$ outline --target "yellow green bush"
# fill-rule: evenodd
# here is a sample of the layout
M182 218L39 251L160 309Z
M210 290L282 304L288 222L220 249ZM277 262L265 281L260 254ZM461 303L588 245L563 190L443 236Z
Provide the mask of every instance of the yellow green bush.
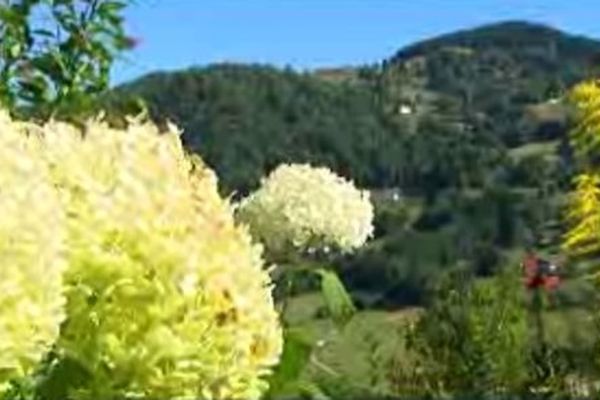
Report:
M8 121L9 129L25 132L32 138L44 138L32 141L40 160L45 161L66 213L66 257L69 264L64 276L66 291L66 319L57 342L58 363L77 364L87 377L70 391L69 397L80 399L149 398L254 399L266 390L265 377L278 361L282 344L281 330L271 295L271 281L263 265L261 248L253 244L247 231L234 223L232 208L218 196L216 176L201 161L185 155L175 126L163 132L152 124L132 121L126 130L113 129L99 120L87 122L83 131L67 124L54 122L42 126ZM50 219L36 218L48 230L61 226ZM21 175L9 179L28 180Z
M575 154L575 158L578 174L574 180L574 189L570 196L567 217L569 228L564 237L563 247L568 253L580 255L596 253L600 248L600 170L597 163L597 155L600 150L600 84L592 81L579 84L570 92L570 100L575 108L576 123L570 134L570 142Z

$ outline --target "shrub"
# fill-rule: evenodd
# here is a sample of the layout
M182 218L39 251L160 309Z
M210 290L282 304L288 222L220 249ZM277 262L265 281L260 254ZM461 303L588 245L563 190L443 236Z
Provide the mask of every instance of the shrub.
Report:
M527 321L521 293L521 286L515 275L505 272L494 279L473 281L458 270L441 283L433 302L425 314L408 333L409 354L415 355L414 366L408 373L392 370L392 379L398 392L422 395L429 393L437 395L450 393L463 396L473 395L517 393L525 387L528 378L529 364Z

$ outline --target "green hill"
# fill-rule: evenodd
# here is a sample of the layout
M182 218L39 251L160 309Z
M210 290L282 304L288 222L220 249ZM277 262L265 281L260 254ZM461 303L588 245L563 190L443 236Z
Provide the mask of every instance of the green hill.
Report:
M564 132L565 118L540 118L531 109L559 97L564 89L594 72L593 62L600 52L600 42L570 35L544 26L521 22L508 22L442 36L404 48L384 62L358 68L334 68L302 74L261 65L216 65L170 73L154 73L115 89L115 98L120 107L128 97L139 96L148 102L155 118L171 118L185 129L184 140L190 149L201 152L221 175L227 190L243 190L256 184L260 176L281 161L309 161L326 164L368 186L379 187L399 186L425 192L427 186L480 186L491 170L472 171L472 163L498 165L500 155L506 146L512 147L534 141L560 138ZM414 133L422 133L427 137L415 137Z
M243 194L258 184L260 177L281 162L308 162L326 165L380 194L393 190L400 199L377 196L376 239L356 256L338 260L345 279L365 305L421 304L427 286L443 270L465 262L479 275L490 275L500 266L515 260L525 243L535 244L552 254L560 237L560 213L571 172L566 133L569 123L569 111L561 101L565 89L599 71L600 41L574 36L545 26L523 22L506 22L448 34L403 48L386 60L357 68L340 67L305 73L263 65L222 64L176 72L154 73L114 89L107 99L110 108L133 110L134 98L143 98L155 120L171 119L184 129L183 143L191 150L199 153L220 175L222 192Z
M172 73L156 73L116 89L117 98L122 100L123 94L140 96L148 103L154 117L172 119L185 129L184 141L191 150L200 152L219 173L226 188L241 190L256 184L265 171L284 161L310 161L329 165L339 171L354 177L362 183L373 183L377 181L378 158L383 144L389 141L389 131L368 90L359 86L334 84L306 74L278 70L268 66L227 64Z
M463 117L475 119L477 128L493 133L507 145L515 146L531 140L545 139L543 130L526 129L522 125L524 107L557 99L573 84L597 72L600 52L600 42L592 39L570 35L547 26L523 22L506 22L453 33L417 43L401 50L381 65L382 72L376 80L383 80L384 84L378 86L378 91L385 94L387 102L401 101L403 81L432 92L452 103ZM423 102L416 100L417 107ZM554 135L561 134L559 128Z

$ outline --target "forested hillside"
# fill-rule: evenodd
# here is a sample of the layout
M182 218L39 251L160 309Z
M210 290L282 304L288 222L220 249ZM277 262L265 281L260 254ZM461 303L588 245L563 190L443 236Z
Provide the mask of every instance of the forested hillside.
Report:
M185 129L185 142L192 150L201 152L220 173L227 189L243 189L250 185L255 185L264 172L282 161L307 160L330 165L337 170L345 171L364 183L377 181L377 173L372 163L377 162L381 149L389 139L389 131L373 100L373 95L366 89L349 85L338 85L317 80L309 75L302 75L289 71L280 71L267 66L218 65L202 69L195 69L169 74L153 74L116 90L119 96L123 91L140 96L149 103L154 116L172 118Z
M378 91L385 94L384 102L398 102L405 94L401 88L406 85L415 87L417 95L422 94L423 90L432 92L454 106L464 117L472 119L477 127L500 138L506 145L515 146L533 140L555 138L559 133L556 129L552 132L549 126L535 127L527 126L524 113L526 106L552 101L560 97L573 83L593 74L597 68L594 64L600 49L598 41L572 36L548 27L518 22L508 22L450 34L416 44L401 50L383 64L383 85L379 85ZM410 95L409 100L420 105L427 105L426 98ZM555 113L553 122L561 122L561 113Z
M367 66L300 73L261 65L216 65L171 73L154 73L115 89L107 99L113 107L132 109L136 96L147 102L152 116L158 120L171 119L184 129L184 141L190 150L198 152L219 172L223 191L243 193L256 185L260 177L281 162L309 162L326 165L373 190L377 201L377 238L360 254L339 261L346 280L359 297L383 304L420 303L427 284L442 269L466 263L478 274L487 275L529 243L551 250L560 232L555 227L559 217L562 198L570 177L569 150L564 139L569 122L568 109L560 102L564 90L598 70L600 42L526 22L508 22L445 35L401 49L387 60Z

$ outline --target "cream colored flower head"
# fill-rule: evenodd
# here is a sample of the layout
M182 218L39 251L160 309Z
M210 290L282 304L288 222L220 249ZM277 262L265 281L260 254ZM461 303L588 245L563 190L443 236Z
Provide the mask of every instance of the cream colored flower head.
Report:
M5 112L0 112L0 210L2 214L0 222L0 392L6 389L9 380L22 377L32 372L58 337L60 325L64 319L64 302L62 276L66 265L64 257L65 232L64 213L57 195L51 184L46 167L36 154L38 138L25 136L23 125L14 123Z
M269 250L276 252L284 251L291 246L296 249L305 250L316 247L322 249L331 247L344 252L349 252L363 245L373 232L373 208L368 191L358 190L353 183L337 175L327 168L311 166L307 164L284 164L275 169L262 183L260 188L240 203L238 213L239 219L248 225L253 235L262 241Z
M90 121L83 132L70 125L54 122L28 130L43 133L40 156L48 165L68 216L67 318L58 341L59 354L87 370L90 377L69 396L79 399L129 398L258 399L266 388L265 378L278 361L282 345L281 329L271 294L271 281L263 266L261 249L252 244L248 232L234 224L232 208L218 196L216 176L198 159L193 159L184 153L178 131L173 127L163 133L153 124L132 121L126 130L113 129L100 121Z

